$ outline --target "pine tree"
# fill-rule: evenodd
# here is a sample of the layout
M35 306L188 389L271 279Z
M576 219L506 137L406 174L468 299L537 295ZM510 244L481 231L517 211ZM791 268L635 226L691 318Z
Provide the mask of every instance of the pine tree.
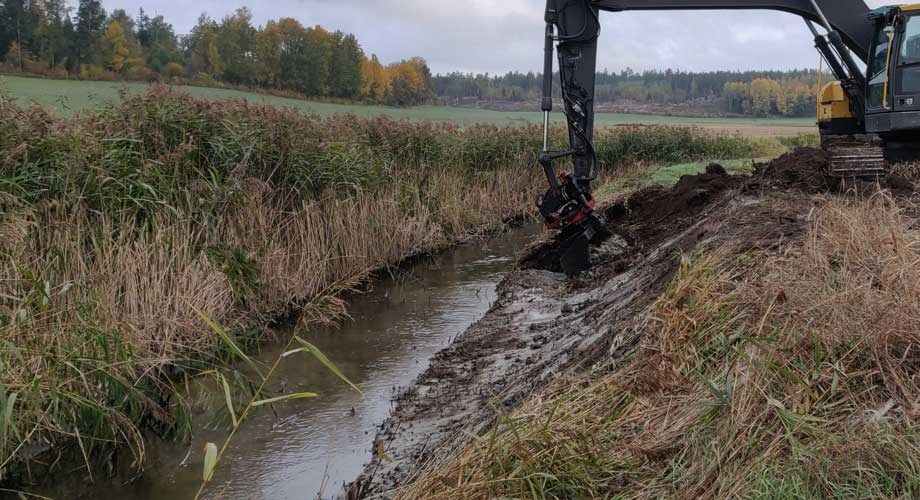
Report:
M80 0L76 17L76 25L75 29L76 33L75 56L78 64L89 63L93 63L92 56L94 51L102 35L104 25L105 25L106 14L101 4L98 0Z
M0 60L4 57L12 42L16 42L19 48L26 51L30 48L33 34L34 22L31 3L24 0L5 0L0 3ZM18 65L21 71L25 66L25 58L20 58Z

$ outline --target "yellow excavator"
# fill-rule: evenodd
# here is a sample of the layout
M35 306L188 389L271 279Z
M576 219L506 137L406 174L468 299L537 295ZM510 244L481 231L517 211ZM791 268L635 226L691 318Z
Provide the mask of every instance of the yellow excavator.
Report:
M777 10L800 16L814 37L815 47L826 62L835 79L820 90L818 102L818 122L822 147L829 153L830 165L827 175L838 177L878 177L886 174L890 163L920 159L920 4L900 5L871 9L860 0L547 0L543 82L544 146L540 160L550 188L537 202L548 227L559 230L561 264L566 273L574 274L589 268L588 245L605 227L594 211L591 183L599 172L593 145L595 71L601 24L599 12L682 10ZM557 62L561 83L561 94L569 130L569 149L549 150L548 137L549 117L553 107L554 58ZM569 157L573 164L573 172L557 174L554 162Z

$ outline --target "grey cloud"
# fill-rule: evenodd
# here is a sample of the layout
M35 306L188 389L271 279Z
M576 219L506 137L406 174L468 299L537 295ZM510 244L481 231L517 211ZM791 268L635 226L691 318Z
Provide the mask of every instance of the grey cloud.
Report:
M475 0L455 1L411 0L278 0L246 3L253 12L257 23L280 17L294 17L306 25L318 25L355 33L368 53L376 53L382 61L389 62L416 55L424 57L435 72L462 71L501 73L511 70L538 71L541 65L542 23L543 0ZM751 11L705 12L681 12L605 13L602 18L604 30L600 43L599 67L616 71L629 67L637 70L657 68L692 70L791 68L816 67L818 60L810 36L801 20L789 14ZM202 11L218 19L243 4L216 0L183 1L167 0L102 0L107 9L123 8L134 14L141 5L149 13L163 14L181 34L189 31ZM885 0L867 1L873 7L885 4Z

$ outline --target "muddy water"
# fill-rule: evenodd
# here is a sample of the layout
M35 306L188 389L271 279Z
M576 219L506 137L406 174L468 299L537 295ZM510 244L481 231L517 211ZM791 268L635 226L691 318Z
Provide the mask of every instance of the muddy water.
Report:
M282 404L251 416L236 435L205 497L228 499L300 499L333 497L341 492L343 483L355 479L370 459L374 432L388 415L395 392L412 382L427 366L431 357L450 343L451 339L482 317L495 299L495 288L502 275L512 268L515 254L534 237L539 228L529 226L478 244L466 245L436 257L427 258L375 284L372 292L356 297L351 304L351 319L338 328L318 328L305 333L306 338L320 348L365 394L359 395L312 359L305 356L286 357L276 373L271 388L273 394L309 391L320 394L320 398ZM84 498L164 499L173 500L192 498L200 485L204 442L222 443L227 434L225 425L215 426L215 421L226 417L222 396L202 398L195 420L195 439L192 444L152 443L147 450L150 458L145 474L127 485L111 484L83 488ZM269 366L285 348L283 343L267 346L260 355L261 361ZM44 492L56 498L79 498L71 484L64 490Z

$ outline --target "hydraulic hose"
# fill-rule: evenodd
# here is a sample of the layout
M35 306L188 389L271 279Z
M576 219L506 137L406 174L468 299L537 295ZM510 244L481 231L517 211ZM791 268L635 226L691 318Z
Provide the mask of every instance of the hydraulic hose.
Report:
M543 85L542 110L544 114L544 131L543 152L548 151L549 143L549 115L553 108L552 95L553 62L554 50L554 27L553 23L548 21L546 25L546 32L544 54Z
M832 72L837 79L843 81L849 79L849 76L827 40L824 36L820 34L816 28L810 20L805 19L806 24L814 36L815 47L827 62Z
M851 78L855 82L859 88L864 88L866 83L862 71L853 58L851 53L844 43L839 33L834 29L821 9L815 0L810 0L811 4L821 23L827 32L827 38L838 54L843 63L846 67Z

